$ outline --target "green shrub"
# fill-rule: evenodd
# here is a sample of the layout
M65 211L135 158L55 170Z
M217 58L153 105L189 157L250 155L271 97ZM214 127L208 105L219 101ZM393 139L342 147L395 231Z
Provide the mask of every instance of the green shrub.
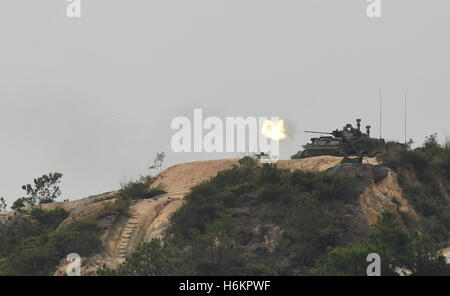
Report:
M392 276L397 275L397 268L410 271L414 275L450 275L450 265L445 263L445 258L439 250L439 247L427 239L418 237L403 230L398 222L398 217L392 213L386 212L373 228L368 238L356 243L352 244L345 248L337 247L330 251L328 261L325 265L319 266L311 270L309 274L316 275L332 275L365 276L367 264L366 259L368 254L373 253L379 254L381 258L381 275L386 276Z
M275 184L269 183L267 183L262 189L258 197L264 202L273 202L281 200L281 199L285 192L281 186Z
M234 273L242 275L252 274L249 270L259 270L257 274L266 274L270 270L271 274L278 272L282 274L305 274L314 264L316 259L326 254L327 247L344 244L349 237L346 222L340 215L340 205L348 201L353 202L362 191L354 179L329 175L325 173L282 170L275 165L266 164L259 167L250 157L239 160L240 164L221 172L209 181L195 186L185 198L186 202L171 218L172 226L167 233L177 235L185 241L189 241L189 246L195 245L193 252L201 245L198 240L210 231L209 226L220 220L224 211L234 212L235 206L238 212L250 206L248 202L252 204L248 215L270 224L280 225L285 229L283 241L273 254L268 254L262 249L249 254L245 252L245 244L252 243L252 230L248 227L244 229L245 221L241 221L239 230L231 235L234 244L244 244L244 248L234 248L236 258L241 258L245 264L234 263L238 268L232 272L223 267L218 267L210 261L204 262L200 259L208 250L200 248L198 260L194 255L194 264L197 274L225 274Z
M91 221L95 221L97 219L105 217L105 216L118 214L120 216L127 217L131 217L129 208L130 200L121 198L123 199L117 199L113 202L106 203L103 208L99 210L90 216L89 220Z
M54 209L46 210L39 207L31 209L31 217L39 222L42 230L55 230L59 225L63 221L70 215L64 208L58 207Z
M98 231L96 225L92 223L78 222L63 230L51 232L47 234L29 237L18 243L14 250L6 259L6 263L0 268L0 275L30 275L45 276L50 275L55 272L55 269L61 259L70 253L77 253L83 256L87 256L101 248L101 243L98 237Z
M317 198L318 193L305 193L295 198L294 206L287 214L284 225L286 230L279 248L280 252L284 253L290 262L287 268L287 273L293 273L306 274L310 268L314 266L315 262L321 255L325 253L329 247L334 247L346 243L346 225L343 220L339 219L337 214L330 209Z
M124 187L121 192L121 197L122 199L133 200L146 199L160 195L166 193L162 186L158 186L150 189L150 185L146 182L131 182Z
M398 172L400 184L409 202L413 205L416 212L422 216L421 230L435 242L445 246L449 238L450 228L449 218L450 214L450 203L446 197L450 192L450 150L448 146L442 146L438 144L436 135L430 135L422 146L413 150L397 149L385 151L380 158L383 164ZM415 178L418 182L410 182Z
M175 275L181 275L183 274L182 270L187 267L185 264L189 255L188 251L186 251L173 245L172 240L163 244L159 239L153 239L149 242L143 243L134 253L127 257L124 263L123 263L116 269L109 268L105 266L101 267L97 272L98 275L103 276L152 276Z

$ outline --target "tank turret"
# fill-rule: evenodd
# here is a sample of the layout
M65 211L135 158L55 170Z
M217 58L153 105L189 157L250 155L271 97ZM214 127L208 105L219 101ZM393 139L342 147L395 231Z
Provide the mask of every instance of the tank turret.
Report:
M291 157L292 159L325 155L346 157L347 156L367 156L372 157L385 149L385 141L382 139L375 139L370 137L370 125L366 126L366 133L361 132L361 119L356 119L356 129L349 123L344 126L342 130L337 129L331 132L304 131L308 133L320 134L324 136L311 138L311 142L303 146L304 150L299 152Z

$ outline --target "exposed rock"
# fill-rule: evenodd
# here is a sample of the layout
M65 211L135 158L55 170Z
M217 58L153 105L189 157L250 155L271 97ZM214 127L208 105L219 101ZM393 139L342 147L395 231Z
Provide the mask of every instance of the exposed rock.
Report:
M273 252L275 249L282 236L283 232L283 230L278 226L274 226L268 230L266 235L264 237L265 247L270 251L268 252Z
M442 249L442 253L446 258L447 263L450 264L450 247L448 248L447 248L443 250Z
M397 177L395 173L389 170L386 178L376 183L375 182L364 191L360 196L359 201L369 223L371 224L375 224L379 216L386 211L391 211L398 212L401 214L407 215L413 223L418 224L418 217L414 210L404 197L403 192L398 183Z

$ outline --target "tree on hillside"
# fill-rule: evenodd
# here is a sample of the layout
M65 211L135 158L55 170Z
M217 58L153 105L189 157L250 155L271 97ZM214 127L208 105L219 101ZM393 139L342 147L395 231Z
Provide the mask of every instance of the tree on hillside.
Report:
M0 213L6 211L7 205L5 199L2 197L0 197Z
M155 175L161 172L163 162L166 156L166 153L163 151L159 152L157 152L154 160L152 165L149 168L151 172L152 175Z
M34 185L28 184L22 186L22 189L26 191L27 195L26 197L22 198L22 203L29 205L34 205L37 201L40 204L45 203L49 203L54 201L61 195L61 191L59 185L63 174L59 173L50 173L50 174L42 176L33 180Z

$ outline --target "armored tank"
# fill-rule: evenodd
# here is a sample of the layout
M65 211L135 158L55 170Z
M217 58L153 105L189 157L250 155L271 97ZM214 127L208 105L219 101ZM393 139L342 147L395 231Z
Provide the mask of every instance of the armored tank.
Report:
M376 139L370 137L370 130L371 126L366 126L366 131L364 134L361 130L361 119L356 119L356 128L349 124L345 125L341 131L337 129L331 132L304 131L308 133L319 134L323 136L311 138L311 142L303 146L304 150L297 153L290 158L295 159L325 155L336 156L340 156L344 157L349 156L364 156L373 157L377 154L385 150L386 144L384 139Z

